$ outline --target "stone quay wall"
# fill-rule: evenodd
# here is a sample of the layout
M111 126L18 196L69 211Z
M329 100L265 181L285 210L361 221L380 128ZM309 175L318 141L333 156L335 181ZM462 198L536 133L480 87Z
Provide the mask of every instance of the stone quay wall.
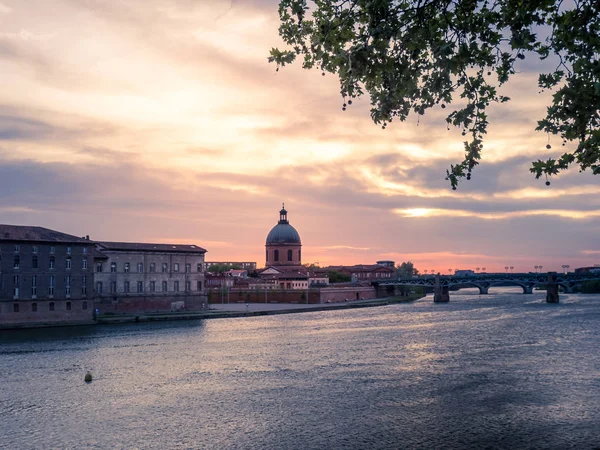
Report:
M98 309L99 314L145 313L160 312L170 312L174 310L183 311L201 311L208 310L208 300L207 296L204 292L203 294L191 295L151 296L122 296L97 298L93 306Z

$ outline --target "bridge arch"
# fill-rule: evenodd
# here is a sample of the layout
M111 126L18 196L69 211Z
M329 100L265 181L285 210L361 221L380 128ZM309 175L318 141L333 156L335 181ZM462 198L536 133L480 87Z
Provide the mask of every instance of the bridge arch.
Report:
M491 282L489 286L490 287L501 287L509 285L510 286L518 286L522 288L523 290L523 294L533 293L532 292L533 285L530 285L513 280L503 280L500 282L495 282L497 283Z
M468 287L474 287L479 289L479 293L482 294L487 294L488 288L488 286L468 281L463 282L450 284L449 287L456 287L460 289Z

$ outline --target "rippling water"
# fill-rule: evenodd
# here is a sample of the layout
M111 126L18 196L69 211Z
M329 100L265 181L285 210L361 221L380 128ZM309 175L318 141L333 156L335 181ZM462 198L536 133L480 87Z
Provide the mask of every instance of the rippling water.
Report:
M560 305L545 305L542 293L527 296L508 290L482 297L465 291L453 293L449 304L433 304L430 297L408 304L363 309L219 320L0 332L0 448L157 448L273 449L384 448L599 448L600 440L600 296L562 295ZM95 374L93 383L85 384L82 377L89 368Z

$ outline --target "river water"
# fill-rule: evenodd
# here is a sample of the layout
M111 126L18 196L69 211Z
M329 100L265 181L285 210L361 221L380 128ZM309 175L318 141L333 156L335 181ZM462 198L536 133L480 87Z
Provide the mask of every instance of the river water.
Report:
M231 319L0 332L0 449L58 448L147 449L194 448L227 449L481 448L582 449L600 448L600 296L562 295L560 305L545 304L543 294L523 295L509 288L482 297L467 290L452 294L450 304L433 304L430 296L413 303L372 308ZM93 384L82 381L88 368L95 374Z

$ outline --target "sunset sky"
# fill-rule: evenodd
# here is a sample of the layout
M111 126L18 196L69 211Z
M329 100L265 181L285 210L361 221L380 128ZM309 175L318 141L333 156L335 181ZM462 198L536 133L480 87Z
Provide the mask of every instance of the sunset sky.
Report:
M549 138L554 149L546 150L549 136L534 131L537 120L543 117L549 93L539 94L536 83L539 62L526 58L514 80L501 91L514 101L490 108L490 128L484 147L484 160L471 179L453 192L444 178L448 164L460 161L464 150L460 130L447 131L444 120L448 110L432 110L417 124L416 117L383 130L370 121L368 97L357 101L344 113L336 76L289 66L277 72L267 59L270 47L279 46L277 0L13 0L0 1L0 223L37 225L99 240L192 243L207 248L207 260L250 260L264 266L264 242L269 229L276 224L281 203L285 202L291 224L301 233L304 261L325 264L374 263L378 259L411 260L421 270L487 267L488 273L513 265L516 271L532 271L535 264L560 271L562 263L576 267L600 263L600 178L575 169L553 180L549 188L529 173L530 160L561 154L560 138Z

